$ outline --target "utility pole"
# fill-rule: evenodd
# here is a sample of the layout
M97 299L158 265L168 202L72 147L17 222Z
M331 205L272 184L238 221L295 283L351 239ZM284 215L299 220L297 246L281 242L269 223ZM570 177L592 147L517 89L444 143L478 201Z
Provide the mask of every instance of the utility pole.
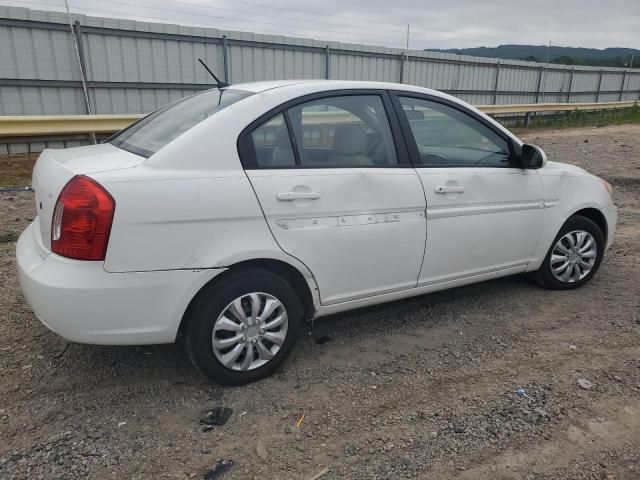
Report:
M400 76L400 83L404 83L404 79L405 79L408 73L409 48L409 44L410 26L411 25L407 24L406 37L406 44L404 56L401 55Z
M409 44L410 26L409 23L408 25L407 23L406 40L406 52L408 56Z
M86 78L86 73L83 67L83 62L80 55L80 51L78 41L75 30L73 25L69 7L68 0L65 0L65 4L67 16L69 23L70 30L76 54L76 58L80 69L81 79L84 96L86 111L87 114L92 114L88 93ZM95 133L91 133L90 136L92 143L96 143Z
M551 41L549 41L549 43L547 47L547 53L546 60L546 64L548 64L550 59L550 53Z

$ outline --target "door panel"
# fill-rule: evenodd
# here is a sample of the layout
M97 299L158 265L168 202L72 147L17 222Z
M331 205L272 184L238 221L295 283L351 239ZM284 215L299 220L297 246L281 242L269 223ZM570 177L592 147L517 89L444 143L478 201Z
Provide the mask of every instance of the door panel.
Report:
M415 287L423 256L426 231L424 212L425 202L421 184L414 170L409 168L329 169L268 171L263 169L246 171L260 201L268 223L280 247L307 265L318 283L322 304L329 304L397 290ZM292 198L288 200L278 200L278 193L307 193L309 198Z
M428 285L491 272L508 271L512 273L525 270L532 256L543 221L542 183L536 170L524 170L518 166L511 140L481 118L461 106L426 97L397 96L393 102L407 136L408 148L425 191L427 206L427 240L423 265L419 277L418 285Z
M424 262L419 277L419 285L425 285L473 275L512 268L524 270L530 260L542 226L543 212L540 178L536 171L531 170L496 168L475 168L471 169L449 168L417 168L427 196L427 242ZM442 187L450 187L442 193Z
M326 305L415 287L422 263L426 233L425 195L418 174L409 164L405 146L395 116L386 117L387 108L393 112L386 92L364 91L315 96L307 101L302 100L282 107L282 111L248 128L240 139L242 161L254 189L275 239L283 250L305 264L315 277L322 303ZM273 148L273 158L258 153L265 145ZM248 146L243 143L247 138L253 143Z

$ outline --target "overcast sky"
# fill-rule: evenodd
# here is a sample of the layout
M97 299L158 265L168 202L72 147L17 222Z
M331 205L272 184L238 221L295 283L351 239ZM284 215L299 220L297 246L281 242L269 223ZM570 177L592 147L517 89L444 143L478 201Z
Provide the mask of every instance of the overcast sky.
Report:
M69 0L71 12L98 16L114 16L141 20L192 25L330 40L401 47L405 46L407 24L410 24L409 48L458 48L476 46L496 46L500 44L547 44L599 48L620 46L640 49L640 0L360 0ZM64 10L64 0L0 0L0 4L20 6L37 9Z

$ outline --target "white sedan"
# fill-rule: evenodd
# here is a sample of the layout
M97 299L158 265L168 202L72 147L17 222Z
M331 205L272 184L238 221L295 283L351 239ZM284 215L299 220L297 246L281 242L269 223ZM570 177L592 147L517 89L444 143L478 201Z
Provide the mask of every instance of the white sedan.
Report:
M70 341L95 344L144 344L173 342L181 338L193 363L210 378L222 383L241 384L269 376L291 352L303 320L499 277L528 272L547 288L571 290L592 279L613 236L617 216L609 184L577 167L549 161L538 147L527 145L489 117L458 99L429 89L390 83L331 81L278 81L242 84L204 91L173 103L153 113L99 145L42 152L33 173L37 218L22 234L17 245L17 262L22 290L35 313L45 325Z

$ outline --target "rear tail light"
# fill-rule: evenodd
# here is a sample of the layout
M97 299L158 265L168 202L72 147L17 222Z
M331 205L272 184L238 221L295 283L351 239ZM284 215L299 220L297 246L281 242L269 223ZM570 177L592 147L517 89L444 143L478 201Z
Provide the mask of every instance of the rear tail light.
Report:
M115 201L103 187L93 180L84 176L75 176L63 188L58 198L53 214L51 234L51 248L54 253L68 258L82 260L104 260L107 248L115 207Z

